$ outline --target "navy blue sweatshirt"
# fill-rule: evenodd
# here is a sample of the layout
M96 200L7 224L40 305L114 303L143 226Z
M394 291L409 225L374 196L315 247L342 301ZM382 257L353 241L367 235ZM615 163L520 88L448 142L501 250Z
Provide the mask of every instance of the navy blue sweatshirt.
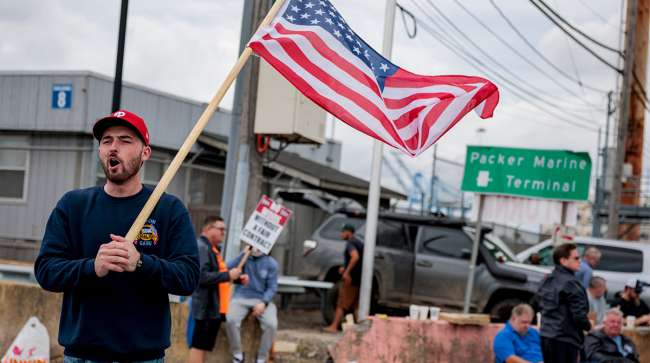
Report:
M96 361L139 361L161 358L170 343L171 321L168 294L190 295L199 283L199 267L196 239L188 212L179 199L167 194L163 195L135 242L143 263L133 272L111 272L101 279L94 271L94 259L100 246L111 241L110 234L125 235L153 190L146 187L131 197L115 198L104 192L103 187L93 187L87 189L71 191L64 195L54 209L48 220L39 255L35 263L35 275L41 286L48 291L64 293L59 330L59 343L64 346L66 355Z

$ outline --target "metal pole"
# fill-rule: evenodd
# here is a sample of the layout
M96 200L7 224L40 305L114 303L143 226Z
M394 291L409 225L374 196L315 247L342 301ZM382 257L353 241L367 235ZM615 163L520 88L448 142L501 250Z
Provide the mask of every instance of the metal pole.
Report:
M469 313L474 282L474 275L478 254L481 238L481 227L482 221L483 207L485 195L480 193L478 196L478 200L477 211L478 209L474 240L469 268L468 280L467 281L464 301L463 310L464 315Z
M612 239L617 239L619 232L619 213L621 200L622 178L622 173L625 153L630 110L631 86L634 61L634 53L636 29L637 9L638 5L637 0L629 0L628 5L628 18L627 27L623 84L621 91L621 99L619 109L618 132L616 151L613 169L612 191L610 196L609 207L608 237Z
M598 133L596 153L597 158L595 170L596 182L596 186L594 198L594 202L592 208L592 236L595 236L595 228L597 224L598 215L601 203L600 196L600 191L602 187L600 176L600 160L603 148L601 148L601 129L599 126Z
M421 215L425 215L425 206L426 204L425 199L425 195L424 191L421 191L420 195L421 197L421 201L420 206L421 210L420 213Z
M602 219L599 214L604 206L607 183L608 162L609 146L610 117L613 112L611 104L613 92L611 90L608 94L606 122L604 141L604 146L602 150L602 165L600 178L597 180L596 197L596 204L594 207L594 211L592 221L592 236L601 238L602 234L601 228L602 224Z
M436 170L437 154L437 144L434 144L433 151L432 173L431 177L430 186L430 195L428 209L429 209L429 213L431 213L433 206L435 195Z
M460 203L461 209L460 213L461 215L460 217L463 222L465 221L465 200L465 193L461 191L460 194Z
M122 0L121 4L120 21L119 25L118 42L116 62L116 67L113 87L112 112L114 112L120 109L121 100L122 78L124 51L126 31L128 7L128 0Z
M599 176L600 169L601 147L602 129L600 126L598 129L597 143L596 154L596 160L595 171L594 169L596 180Z
M373 154L370 185L369 191L365 232L362 276L360 289L358 315L359 321L365 320L369 317L374 261L376 232L379 208L380 196L380 183L383 146L380 141L374 139L373 146ZM387 0L386 5L384 29L383 42L383 54L387 59L391 59L396 5L396 0Z
M227 235L231 234L233 230L231 220L231 214L233 199L233 195L235 195L235 186L239 150L240 128L243 105L243 97L251 67L249 62L242 71L236 81L232 116L228 141L228 146L224 179L224 184L222 192L221 215L224 219L228 231ZM253 28L252 19L253 15L253 0L244 0L243 13L239 49L241 54L245 48L251 36Z

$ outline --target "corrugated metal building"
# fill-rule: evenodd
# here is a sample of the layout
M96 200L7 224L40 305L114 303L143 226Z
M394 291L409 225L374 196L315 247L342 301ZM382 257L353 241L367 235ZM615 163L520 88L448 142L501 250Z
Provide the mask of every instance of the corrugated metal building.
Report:
M104 183L103 172L97 161L95 142L90 131L95 120L109 112L112 95L112 79L93 72L0 72L0 258L33 260L49 214L58 199L67 191ZM122 107L140 114L148 123L154 153L144 167L143 182L152 186L158 181L180 145L204 109L205 104L125 82L122 93ZM320 148L298 145L289 148L302 156L286 151L275 161L266 165L265 174L268 178L266 189L269 194L288 192L297 188L304 192L305 188L330 195L348 197L364 204L367 197L367 182L337 171L341 153L341 143L328 142ZM167 191L179 197L186 203L197 227L205 215L219 213L229 126L233 116L226 110L218 110ZM299 201L288 206L300 210L301 223L290 227L278 254L286 257L285 264L290 271L296 256L288 250L301 250L298 245L327 214L309 203ZM384 189L382 193L384 206L392 198L403 198L402 194Z

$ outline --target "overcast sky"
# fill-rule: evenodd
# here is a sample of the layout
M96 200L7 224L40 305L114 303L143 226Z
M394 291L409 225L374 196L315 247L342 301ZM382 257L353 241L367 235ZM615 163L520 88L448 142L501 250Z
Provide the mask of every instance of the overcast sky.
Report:
M472 112L439 142L438 156L462 162L467 144L566 149L590 152L595 162L598 134L547 115L542 108L604 132L606 95L579 86L546 64L508 26L488 0L460 1L512 47L549 75L545 75L523 60L480 25L453 0L400 0L401 4L423 20L414 39L407 37L399 11L396 20L393 54L394 63L416 73L431 75L458 74L484 76L500 86L501 100L492 119L481 120ZM196 0L188 1L156 0L131 0L125 54L124 80L201 101L208 101L237 57L243 0ZM120 0L47 0L0 0L0 70L89 70L112 76L114 72ZM588 85L604 90L616 90L616 74L570 40L526 0L494 0L530 43L562 71ZM619 47L621 0L546 0L549 4L575 25L596 39L613 47ZM380 51L384 14L384 0L331 0L352 28L372 46ZM367 179L369 174L372 140L339 121L332 132L343 144L342 170ZM444 47L442 43L427 32L427 28L448 33L446 42L459 43L489 67L536 96L522 100L508 89L508 82L475 68ZM414 170L430 175L432 154L430 149L416 159L401 157ZM440 163L438 169L449 183L459 185L461 169ZM463 38L437 15L433 3L476 44ZM588 43L609 61L617 66L616 55ZM400 189L384 167L384 183ZM502 65L503 69L478 50L477 45ZM232 102L232 91L227 97L223 106L230 109ZM393 158L390 150L385 150L386 158Z

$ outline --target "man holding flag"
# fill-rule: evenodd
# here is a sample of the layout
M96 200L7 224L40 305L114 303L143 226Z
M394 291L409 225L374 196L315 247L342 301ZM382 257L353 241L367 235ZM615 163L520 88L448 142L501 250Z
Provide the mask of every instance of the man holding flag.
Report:
M99 142L99 158L106 177L106 185L71 191L61 198L50 215L34 269L37 281L45 290L64 293L59 329L59 342L64 348L64 363L115 362L137 362L162 363L165 351L170 345L171 318L168 294L190 295L197 286L199 278L199 266L194 232L187 209L178 198L164 193L134 240L128 240L124 237L136 216L152 193L151 188L141 185L141 168L151 154L148 129L142 117L126 110L119 110L97 121L93 128L93 134Z

